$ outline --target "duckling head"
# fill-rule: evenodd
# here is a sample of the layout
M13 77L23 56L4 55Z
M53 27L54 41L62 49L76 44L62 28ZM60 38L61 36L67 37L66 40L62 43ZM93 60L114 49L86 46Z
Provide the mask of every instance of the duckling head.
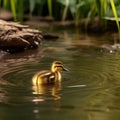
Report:
M60 61L54 61L52 64L51 71L54 72L69 71L68 70L68 69L64 67L63 63Z

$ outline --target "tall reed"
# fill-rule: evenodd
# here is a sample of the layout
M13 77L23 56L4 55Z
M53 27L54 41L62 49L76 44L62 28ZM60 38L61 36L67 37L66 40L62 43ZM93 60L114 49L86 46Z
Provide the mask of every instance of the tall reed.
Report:
M97 16L99 16L101 23L104 19L102 18L106 17L107 12L111 9L113 13L114 17L116 21L116 24L118 28L119 33L120 35L120 28L119 24L118 15L119 11L116 10L117 7L120 7L120 2L119 0L53 0L55 1L51 0L0 0L0 6L6 9L7 9L11 10L15 21L20 20L22 20L24 15L24 11L29 4L29 14L32 16L34 12L33 12L34 10L37 14L38 16L43 15L48 15L54 17L55 19L64 21L67 19L72 19L74 20L76 25L78 26L79 25L79 21L84 18L88 18L90 20L94 19ZM39 5L39 9L38 7L37 10L38 11L35 11L36 6L36 4ZM119 3L119 4L115 4L115 3ZM56 5L57 7L57 8L55 7ZM59 9L58 7L59 5ZM44 8L46 9L43 9ZM86 25L87 27L87 24Z
M110 2L112 9L116 22L116 24L118 29L119 37L120 39L120 26L118 17L116 9L114 2L114 0L110 0Z
M47 0L48 9L49 15L50 16L52 16L52 0Z

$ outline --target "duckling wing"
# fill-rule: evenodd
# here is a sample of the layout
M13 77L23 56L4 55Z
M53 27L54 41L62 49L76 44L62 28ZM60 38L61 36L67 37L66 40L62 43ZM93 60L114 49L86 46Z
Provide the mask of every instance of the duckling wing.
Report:
M50 71L45 71L43 75L41 75L41 78L48 83L54 83L55 81L55 74Z
M53 78L54 76L52 72L47 70L43 71L42 71L36 74L39 74L37 76L42 78L47 77L45 78L49 77L47 78Z
M54 83L55 81L55 74L53 72L46 70L44 71L39 72L35 75L36 77L37 82L38 81L41 80L41 83L44 83L42 84L47 83Z

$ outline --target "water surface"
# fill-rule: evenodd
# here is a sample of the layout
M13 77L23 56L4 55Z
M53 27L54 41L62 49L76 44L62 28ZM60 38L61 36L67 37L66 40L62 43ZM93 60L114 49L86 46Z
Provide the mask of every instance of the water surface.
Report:
M119 120L120 118L120 69L120 55L119 51L111 51L107 45L111 45L111 41L109 41L107 35L102 36L100 35L89 35L81 33L78 33L74 30L60 30L56 32L61 36L58 40L47 41L43 41L40 49L27 51L23 53L8 55L1 53L0 61L1 59L0 68L1 71L0 76L0 120L20 120L22 119L27 120L59 120L63 119L76 120ZM69 70L69 72L63 72L62 74L63 78L61 84L44 87L40 88L37 92L35 86L32 85L32 77L37 71L45 69L50 69L51 64L54 60L58 60L62 61Z

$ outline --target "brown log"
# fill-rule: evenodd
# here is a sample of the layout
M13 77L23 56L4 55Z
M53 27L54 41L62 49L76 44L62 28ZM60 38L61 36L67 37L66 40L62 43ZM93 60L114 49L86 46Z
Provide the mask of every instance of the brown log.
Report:
M5 51L12 52L16 52L25 50L29 48L35 48L39 46L43 37L42 32L38 30L29 28L30 27L26 25L22 25L18 23L12 22L8 22L1 20L0 21L0 49Z

